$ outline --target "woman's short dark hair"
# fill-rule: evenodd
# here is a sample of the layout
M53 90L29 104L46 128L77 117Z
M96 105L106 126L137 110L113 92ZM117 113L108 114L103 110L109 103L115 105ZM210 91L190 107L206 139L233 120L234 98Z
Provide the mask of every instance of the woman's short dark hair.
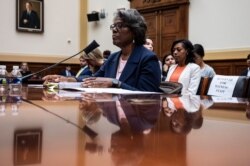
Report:
M203 46L200 44L194 44L193 54L194 53L195 53L199 55L199 56L203 58L205 54Z
M171 51L173 55L173 51L176 44L181 43L184 48L186 49L188 54L187 55L186 59L185 64L191 63L195 63L194 59L194 55L193 50L194 48L192 43L190 43L192 42L186 39L180 39L182 40L178 40L174 41L171 47Z
M141 45L145 44L146 40L146 36L147 26L144 17L135 9L128 9L126 10L118 10L116 17L117 17L121 18L124 23L128 26L134 35L134 41L136 45Z

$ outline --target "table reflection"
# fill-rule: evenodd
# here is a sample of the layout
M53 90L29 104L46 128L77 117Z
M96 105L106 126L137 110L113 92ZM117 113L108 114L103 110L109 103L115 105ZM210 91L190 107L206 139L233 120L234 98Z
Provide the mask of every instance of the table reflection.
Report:
M14 133L14 164L16 165L33 164L37 164L41 163L42 142L42 130L40 129L25 129L27 130L21 129L23 130L16 130Z
M122 95L100 94L84 94L80 103L80 107L83 114L84 119L86 123L92 125L100 120L100 112L105 119L109 122L119 127L119 129L112 133L110 133L111 138L109 147L103 144L101 140L92 140L87 142L84 148L92 153L102 154L105 153L105 149L107 150L106 153L110 154L114 165L139 165L144 157L144 147L145 137L143 136L150 134L151 129L152 129L157 121L160 111L160 95L145 95L141 96L135 95Z
M201 127L203 122L202 112L203 106L201 102L200 96L196 96L190 95L192 96L183 96L179 97L163 98L162 101L162 108L163 112L170 120L170 127L173 132L178 133L186 134L190 132L192 128L193 129L197 129Z
M250 131L250 122L246 116L250 110L249 101L245 100L232 98L228 99L205 96L168 96L156 94L130 95L121 94L119 95L99 93L91 93L56 91L51 92L41 88L28 88L19 96L0 96L1 109L3 113L0 117L0 128L1 132L0 143L0 165L23 165L27 164L46 165L108 165L112 166L123 165L166 165L217 165L248 165L250 161L247 156L250 152L249 147ZM18 115L13 116L12 104L17 104ZM222 158L228 158L227 162ZM209 162L205 161L209 157Z
M249 120L250 118L250 101L248 99L246 106L246 116Z

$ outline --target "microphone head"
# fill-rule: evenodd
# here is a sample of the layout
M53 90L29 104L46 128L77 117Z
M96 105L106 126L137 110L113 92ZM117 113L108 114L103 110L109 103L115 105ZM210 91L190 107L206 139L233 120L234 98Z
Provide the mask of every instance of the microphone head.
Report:
M87 47L82 50L87 54L94 50L96 48L100 46L94 39Z

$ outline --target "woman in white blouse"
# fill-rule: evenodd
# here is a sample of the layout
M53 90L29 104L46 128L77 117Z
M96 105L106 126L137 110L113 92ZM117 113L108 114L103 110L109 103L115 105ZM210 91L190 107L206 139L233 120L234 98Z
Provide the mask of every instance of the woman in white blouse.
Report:
M197 64L196 65L194 59L193 48L194 48L192 44L189 40L181 39L183 40L178 40L173 42L171 49L172 54L176 60L176 64L172 65L169 70L167 77L165 81L177 82L182 84L183 86L181 94L184 95L189 94L193 94L194 96L197 92L201 77L201 73L200 68Z

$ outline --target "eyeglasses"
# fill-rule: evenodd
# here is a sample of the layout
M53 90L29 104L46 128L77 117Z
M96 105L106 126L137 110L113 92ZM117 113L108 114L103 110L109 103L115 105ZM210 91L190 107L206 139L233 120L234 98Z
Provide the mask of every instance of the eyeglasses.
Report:
M110 30L113 30L115 28L118 30L120 30L125 27L128 27L128 25L124 23L120 22L110 25Z

